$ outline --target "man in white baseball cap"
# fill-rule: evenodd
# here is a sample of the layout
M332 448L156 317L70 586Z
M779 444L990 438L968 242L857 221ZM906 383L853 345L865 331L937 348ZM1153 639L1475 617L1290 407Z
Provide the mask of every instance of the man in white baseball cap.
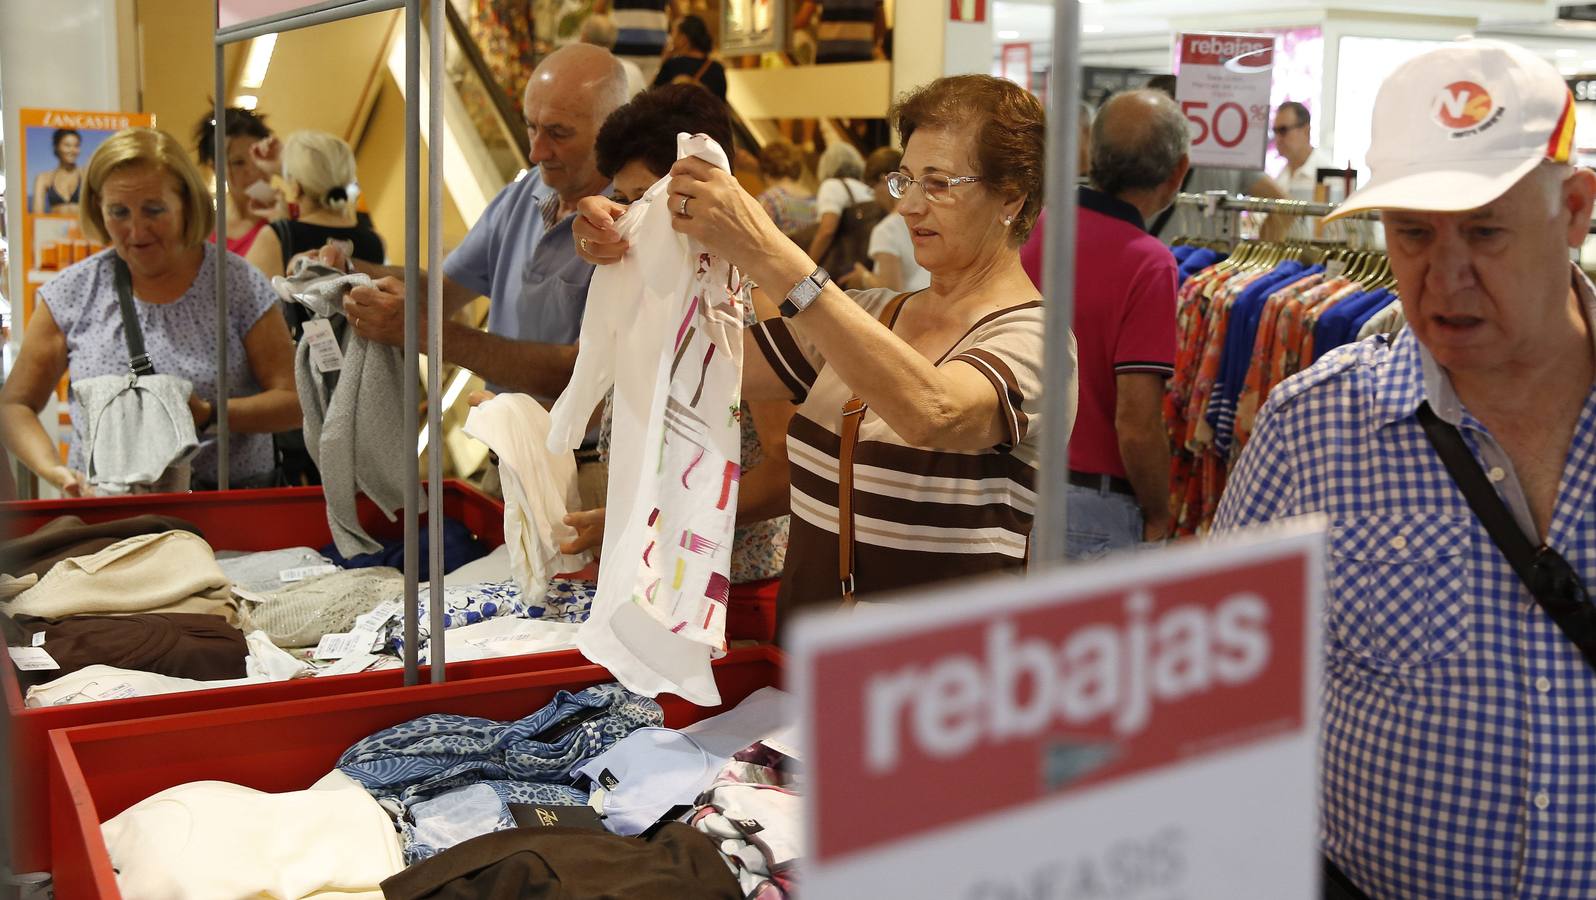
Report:
M1215 529L1224 530L1306 513L1324 513L1329 529L1320 821L1328 897L1588 898L1596 896L1596 617L1585 587L1596 581L1596 291L1568 256L1585 241L1596 196L1596 174L1569 166L1574 127L1572 98L1554 67L1516 46L1481 40L1443 46L1402 65L1384 84L1375 103L1370 183L1337 211L1380 209L1408 329L1392 339L1379 337L1336 350L1271 392L1221 503Z

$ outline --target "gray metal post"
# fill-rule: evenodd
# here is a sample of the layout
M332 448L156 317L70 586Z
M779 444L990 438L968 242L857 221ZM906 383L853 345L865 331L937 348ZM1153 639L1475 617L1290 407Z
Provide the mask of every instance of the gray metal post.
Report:
M264 17L217 31L216 40L218 44L233 43L268 34L281 33L343 20L362 15L396 9L405 4L405 0L334 0L328 3L286 14Z
M226 109L224 47L219 44L214 47L214 168L216 179L216 243L214 273L215 277L217 338L216 365L215 425L217 430L217 490L227 490L230 485L230 444L228 406L227 401L230 395L229 360L229 342L230 334L226 285L227 255L227 144L225 114ZM216 27L220 26L220 4L216 8Z
M1044 253L1045 318L1044 371L1047 382L1043 398L1039 505L1031 544L1033 564L1043 568L1063 561L1066 542L1066 497L1068 481L1068 431L1062 427L1071 414L1069 392L1065 390L1066 380L1076 376L1069 354L1074 305L1077 217L1077 169L1080 11L1077 0L1060 0L1055 4L1051 75L1048 82L1049 124L1046 196L1048 215Z
M406 205L405 250L404 387L403 391L404 419L401 434L415 436L419 428L419 393L416 378L418 367L419 286L420 198L419 178L420 164L420 52L421 0L405 0L405 201ZM405 592L404 619L404 683L410 685L418 683L418 627L416 607L418 599L420 486L418 473L412 457L406 481L404 507L404 560ZM433 592L431 605L439 606L437 593Z
M442 451L442 401L441 397L443 308L442 291L442 215L443 79L445 38L444 7L448 0L431 0L428 34L429 49L428 124L428 296L427 300L428 412L428 494L430 567L430 671L433 684L445 681L444 605L440 600L444 590Z

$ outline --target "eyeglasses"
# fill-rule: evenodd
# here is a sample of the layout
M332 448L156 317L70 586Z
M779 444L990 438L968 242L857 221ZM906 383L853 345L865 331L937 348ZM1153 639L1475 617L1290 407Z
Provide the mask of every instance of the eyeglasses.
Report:
M1305 123L1301 123L1290 125L1277 125L1273 127L1273 133L1277 136L1283 136L1293 130L1300 128L1306 127Z
M982 181L980 176L950 176L939 173L927 173L919 179L914 179L901 172L887 173L885 179L889 192L894 198L901 199L905 197L910 185L918 184L928 200L940 202L948 199L952 187L962 184Z

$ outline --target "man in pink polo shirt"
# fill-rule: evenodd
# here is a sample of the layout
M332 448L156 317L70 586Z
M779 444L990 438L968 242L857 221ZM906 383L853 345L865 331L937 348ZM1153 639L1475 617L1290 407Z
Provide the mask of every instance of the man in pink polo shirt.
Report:
M1142 542L1164 540L1169 530L1170 453L1162 408L1166 379L1172 375L1176 346L1175 330L1177 266L1168 248L1146 232L1146 225L1173 202L1189 166L1187 124L1176 105L1161 92L1140 90L1116 95L1105 104L1092 126L1090 184L1079 189L1075 309L1073 326L1078 344L1079 410L1070 443L1067 554L1071 559L1087 559ZM1034 281L1040 283L1040 225L1022 256Z

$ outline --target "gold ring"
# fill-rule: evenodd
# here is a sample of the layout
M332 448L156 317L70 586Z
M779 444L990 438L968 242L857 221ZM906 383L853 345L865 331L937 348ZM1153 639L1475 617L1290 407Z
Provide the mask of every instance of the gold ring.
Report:
M686 196L683 196L679 207L678 214L683 217L688 217L687 209L687 205L690 198Z

